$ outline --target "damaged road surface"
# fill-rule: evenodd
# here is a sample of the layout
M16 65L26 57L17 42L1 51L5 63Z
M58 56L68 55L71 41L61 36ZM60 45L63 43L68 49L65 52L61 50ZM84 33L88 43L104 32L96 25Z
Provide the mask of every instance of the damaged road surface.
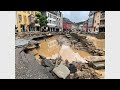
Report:
M32 54L26 54L23 50L23 48L17 48L15 52L16 52L15 55L16 59L15 57L15 71L16 77L14 78L19 79L54 79L54 78L50 72L43 66L40 65L36 60Z
M89 64L89 60L93 60L94 59L89 59L88 56L93 57L89 52L85 51L85 47L82 44L82 42L72 39L71 40L72 36L68 35L67 36L67 37L63 35L55 35L57 36L52 36L48 38L45 39L45 38L39 40L39 38L36 40L26 40L22 39L22 43L18 42L21 40L16 41L15 62L15 69L16 79L100 79L100 76L102 76L95 71L96 68L91 67ZM92 66L97 67L96 65L96 62L92 62ZM77 49L77 51L75 47L79 47ZM102 62L98 62L97 64L100 63ZM94 58L95 60L97 59L95 58ZM102 69L104 69L103 67Z

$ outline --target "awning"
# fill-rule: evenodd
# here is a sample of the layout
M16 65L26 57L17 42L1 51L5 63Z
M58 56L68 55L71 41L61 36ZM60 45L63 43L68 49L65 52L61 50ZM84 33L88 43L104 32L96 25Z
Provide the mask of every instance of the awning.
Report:
M58 26L54 27L59 29L62 28Z
M51 28L61 29L62 27L50 25L47 26Z
M48 27L54 28L56 27L52 25L48 25Z
M35 26L41 26L39 24L35 24Z

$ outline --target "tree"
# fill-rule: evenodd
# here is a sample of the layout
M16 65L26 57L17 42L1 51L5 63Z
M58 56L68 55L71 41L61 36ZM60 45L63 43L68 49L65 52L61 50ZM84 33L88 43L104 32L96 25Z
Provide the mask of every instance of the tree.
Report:
M48 24L47 17L43 15L38 11L36 14L36 18L35 23L38 23L40 25L40 29L43 27L47 27L47 22Z

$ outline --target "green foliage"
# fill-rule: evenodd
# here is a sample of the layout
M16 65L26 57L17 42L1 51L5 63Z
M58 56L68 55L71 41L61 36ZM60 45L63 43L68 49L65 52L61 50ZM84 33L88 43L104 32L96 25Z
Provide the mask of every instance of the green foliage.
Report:
M36 12L36 17L37 17L35 21L37 23L39 23L40 27L41 27L45 26L46 27L48 22L47 19L47 17L38 12L37 14Z

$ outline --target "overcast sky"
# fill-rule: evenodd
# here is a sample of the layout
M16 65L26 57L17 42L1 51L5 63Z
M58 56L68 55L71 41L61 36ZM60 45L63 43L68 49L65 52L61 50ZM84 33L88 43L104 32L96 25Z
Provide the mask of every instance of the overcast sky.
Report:
M83 21L88 19L89 11L62 11L63 15L63 17L65 17L69 19L74 22L78 22Z

